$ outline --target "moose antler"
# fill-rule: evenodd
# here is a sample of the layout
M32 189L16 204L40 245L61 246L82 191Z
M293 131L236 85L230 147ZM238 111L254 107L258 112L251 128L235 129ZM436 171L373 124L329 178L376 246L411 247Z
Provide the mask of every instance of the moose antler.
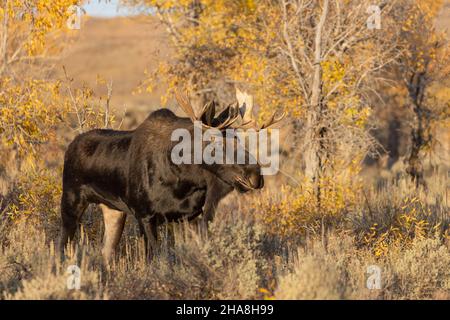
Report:
M258 126L253 114L253 96L244 91L242 91L238 88L236 88L236 97L241 108L243 112L241 112L242 119L242 123L239 127L252 128L258 131L265 129L274 124L280 121L285 117L286 113L284 111L280 116L276 117L276 112L272 114L268 121L264 122L261 126Z
M235 123L238 119L240 115L239 110L239 105L230 105L215 119L215 105L214 101L209 103L205 104L199 116L196 116L194 109L192 105L189 100L187 93L181 93L180 91L176 90L175 94L177 102L183 110L188 116L192 122L200 121L204 127L209 128L214 128L220 130L226 129Z
M213 128L221 130L228 128L234 124L240 118L242 119L241 123L236 128L250 129L251 128L257 131L265 129L282 120L285 115L284 111L280 116L276 116L276 112L265 122L259 127L253 113L253 97L246 92L242 92L237 87L236 92L237 103L228 105L216 118L215 115L215 104L213 101L209 103L205 104L199 116L196 115L193 107L188 97L187 93L182 93L178 90L176 90L175 95L177 102L192 122L200 121L205 128Z
M195 112L188 98L187 93L183 94L178 90L175 91L175 96L178 103L183 110L193 122L195 121L199 121L199 120L195 114Z

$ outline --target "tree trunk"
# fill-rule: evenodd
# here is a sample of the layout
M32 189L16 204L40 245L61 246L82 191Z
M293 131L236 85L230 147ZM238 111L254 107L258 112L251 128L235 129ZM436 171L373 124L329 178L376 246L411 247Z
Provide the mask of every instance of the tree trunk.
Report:
M418 189L419 186L426 188L426 183L423 176L423 165L420 156L420 151L424 148L428 141L425 136L424 122L427 122L426 115L423 105L423 101L425 89L425 72L415 72L412 76L408 87L411 100L412 109L414 114L414 126L411 131L411 150L408 159L408 167L405 169Z
M324 133L321 123L323 108L321 101L322 97L322 68L321 64L322 52L322 32L328 12L328 8L329 0L324 0L323 7L319 22L316 27L314 46L314 72L311 90L310 109L307 121L307 131L306 140L309 146L305 155L305 173L314 186L318 210L320 210L320 201L321 197L320 180L323 170L323 151L322 136Z
M426 143L424 136L424 131L422 123L423 119L422 111L420 106L414 106L415 120L415 127L411 131L411 150L408 159L408 165L406 171L409 175L411 179L415 184L417 189L420 185L426 188L426 183L423 176L423 165L420 156L420 151L422 150Z

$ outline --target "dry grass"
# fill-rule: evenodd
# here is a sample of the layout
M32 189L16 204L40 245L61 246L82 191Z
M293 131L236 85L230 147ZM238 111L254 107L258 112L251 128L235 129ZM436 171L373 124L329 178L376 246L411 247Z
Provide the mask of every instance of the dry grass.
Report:
M145 262L142 241L138 236L135 221L128 219L125 236L121 243L120 256L112 268L107 271L102 265L100 255L101 216L96 210L91 210L83 217L86 228L82 230L76 251L70 253L63 263L54 252L53 241L57 234L53 231L47 231L44 224L25 222L11 222L3 216L0 255L0 298L5 299L264 299L450 299L450 251L444 228L438 230L433 234L417 235L397 241L395 237L387 242L387 249L380 255L375 254L373 245L364 242L363 238L375 221L387 228L395 222L396 208L401 207L404 194L412 193L398 186L390 185L388 190L383 189L368 195L369 199L353 212L348 212L342 221L330 227L325 235L309 235L295 241L279 238L267 232L270 227L259 220L256 212L243 204L256 199L259 195L240 197L234 194L221 206L219 214L210 227L208 235L202 237L187 222L160 228L161 245L151 265ZM415 196L428 198L427 208L433 209L433 214L426 217L431 225L437 219L444 226L449 224L448 211L441 200L431 201L432 196L419 193ZM381 268L382 289L369 291L366 286L368 265L376 265ZM81 290L67 290L67 266L75 264L81 268Z

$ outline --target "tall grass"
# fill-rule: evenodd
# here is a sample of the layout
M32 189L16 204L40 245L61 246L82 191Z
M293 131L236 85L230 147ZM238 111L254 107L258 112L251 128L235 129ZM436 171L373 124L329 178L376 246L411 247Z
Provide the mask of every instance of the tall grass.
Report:
M220 206L218 214L207 234L199 234L195 227L187 223L175 224L159 228L161 243L151 264L146 263L143 243L138 234L135 221L129 217L116 262L108 269L103 266L100 253L102 225L100 212L94 208L85 215L76 249L69 252L63 263L55 252L53 242L58 234L44 224L34 222L31 218L18 223L2 216L0 240L0 298L5 299L402 299L450 299L450 248L448 236L449 212L442 195L445 185L433 185L428 192L413 191L397 183L390 183L379 189L374 188L361 195L360 204L342 214L342 219L330 221L325 233L300 233L296 239L274 235L255 207L247 203L259 203L259 199L264 193L245 196L232 195ZM67 289L68 265L78 265L81 270L81 290ZM366 283L370 264L381 268L381 289L368 289Z

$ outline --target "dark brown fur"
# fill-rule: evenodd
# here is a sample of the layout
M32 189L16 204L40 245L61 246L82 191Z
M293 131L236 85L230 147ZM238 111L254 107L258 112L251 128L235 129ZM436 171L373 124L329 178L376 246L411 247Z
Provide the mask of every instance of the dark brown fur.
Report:
M170 158L171 150L174 143L170 139L173 129L184 128L193 131L193 124L189 119L178 117L166 108L154 112L134 131L94 130L77 136L69 146L65 155L63 178L63 188L61 205L62 231L60 245L63 254L67 241L73 238L82 214L90 203L102 204L105 222L105 246L116 246L121 234L126 214L135 216L144 236L149 260L157 241L156 227L161 223L183 219L193 219L203 213L203 221L210 221L220 200L234 189L243 192L248 191L248 184L256 189L263 187L263 179L259 165L239 165L173 164ZM109 259L114 248L104 248L105 259ZM246 187L235 180L238 176L249 182ZM108 221L108 215L113 216L112 221Z

